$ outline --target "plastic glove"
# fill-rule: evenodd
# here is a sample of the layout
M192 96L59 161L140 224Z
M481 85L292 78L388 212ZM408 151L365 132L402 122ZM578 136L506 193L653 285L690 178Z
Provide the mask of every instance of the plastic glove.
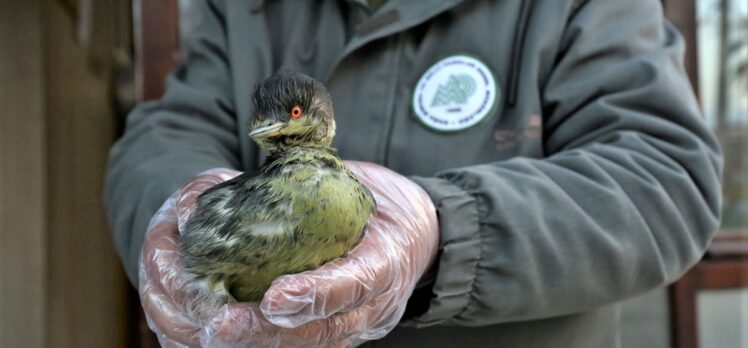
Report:
M346 162L373 193L378 205L377 214L371 218L368 229L357 246L344 258L334 260L315 270L279 277L267 292L259 308L252 303L232 303L220 306L214 301L197 300L186 288L187 281L178 262L177 226L188 218L197 196L209 186L222 180L221 175L199 176L165 204L156 216L147 236L141 262L141 298L152 329L159 334L162 345L183 344L213 346L311 346L353 346L364 341L383 337L397 325L416 283L433 262L438 244L438 226L434 206L427 194L415 183L383 167L368 163ZM232 175L224 172L226 179Z
M346 161L347 165L372 192L377 202L377 214L370 219L367 231L361 241L345 258L334 260L316 269L298 274L279 277L266 293L260 307L266 318L276 325L293 328L328 317L322 340L348 338L353 342L376 339L384 336L396 326L403 314L407 302L417 282L434 260L439 242L438 223L434 206L430 198L422 188L408 179L386 168L370 163Z
M214 185L237 176L240 172L228 169L216 168L200 174L167 199L151 220L146 234L139 264L139 293L149 327L157 336L163 347L182 347L199 345L205 323L218 313L223 303L217 299L211 299L199 296L190 285L192 281L181 265L179 247L179 232L195 208L197 197L203 192Z

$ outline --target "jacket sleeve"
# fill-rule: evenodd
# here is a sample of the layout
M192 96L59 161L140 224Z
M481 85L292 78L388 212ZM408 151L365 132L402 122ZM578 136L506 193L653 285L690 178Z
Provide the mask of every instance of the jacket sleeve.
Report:
M568 21L553 71L542 88L544 159L516 158L500 162L446 170L432 178L415 178L429 193L437 206L441 230L441 254L429 309L414 319L415 325L450 324L470 326L544 318L573 313L616 302L677 279L684 271L700 259L718 225L720 212L721 153L717 141L706 127L682 67L683 43L673 27L664 21L658 0L614 1L586 1Z
M137 264L145 233L151 217L165 200L192 176L204 170L215 167L237 168L238 136L231 89L230 69L227 58L225 25L220 7L212 2L199 2L207 8L201 9L201 23L190 35L189 53L184 64L168 77L165 96L160 100L141 104L129 114L124 135L110 151L105 191L105 200L116 247L122 259L130 281L137 286Z

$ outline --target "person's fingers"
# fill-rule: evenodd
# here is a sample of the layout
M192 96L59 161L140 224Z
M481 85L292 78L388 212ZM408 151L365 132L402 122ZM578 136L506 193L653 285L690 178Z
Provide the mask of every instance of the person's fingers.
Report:
M173 201L167 201L151 221L149 232L147 233L141 256L140 283L139 291L143 308L153 327L170 339L186 344L194 344L195 333L199 331L199 327L180 311L174 299L174 293L169 290L174 289L176 278L173 273L173 265L177 262L178 256L175 237L176 229Z
M390 320L393 316L401 317L401 311L393 306L387 306L385 302L391 301L391 296L381 296L350 311L337 313L325 319L312 321L299 327L290 329L281 329L283 337L293 337L304 342L312 342L314 346L324 346L328 347L349 346L358 341L382 338L398 322ZM387 326L380 326L385 322Z
M197 343L196 338L201 330L199 326L183 314L171 299L158 289L150 284L141 285L143 289L140 296L142 305L150 326L154 332L159 332L171 340L187 345L194 345Z
M250 303L231 303L222 307L220 313L213 318L206 326L202 332L201 341L202 346L219 347L247 346L258 347L281 347L280 342L280 334L281 328L273 325L265 320L255 305Z
M321 323L315 323L298 329L285 329L274 325L265 319L255 305L246 303L229 304L224 309L204 330L204 337L200 340L204 346L241 346L264 347L322 347L327 346L321 338L324 334Z
M439 225L432 199L422 187L405 177L396 173L389 169L372 163L352 161L345 162L357 176L361 182L371 190L377 200L377 218L389 229L385 232L391 232L387 237L392 243L399 246L403 254L411 257L409 264L415 274L421 274L431 265L431 261L435 258L439 243Z
M204 330L201 342L204 346L220 346L285 347L348 347L359 340L358 335L368 327L368 318L372 317L372 307L360 307L351 312L337 314L329 318L310 322L300 327L291 329L278 327L267 321L262 315L255 305L246 303L238 303L225 306L222 311Z
M142 263L148 279L152 281L160 290L175 301L179 299L183 294L176 290L185 288L186 279L182 275L182 271L176 226L174 219L165 219L155 224L147 236L143 246L142 255Z

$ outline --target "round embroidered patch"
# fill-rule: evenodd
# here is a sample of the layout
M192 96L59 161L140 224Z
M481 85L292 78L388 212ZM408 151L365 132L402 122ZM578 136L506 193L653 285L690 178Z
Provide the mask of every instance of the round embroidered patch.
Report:
M441 60L428 69L417 83L413 95L413 106L415 113L421 122L428 127L438 131L451 132L466 129L480 122L491 112L496 101L498 92L493 74L487 66L477 59L467 55L454 55Z

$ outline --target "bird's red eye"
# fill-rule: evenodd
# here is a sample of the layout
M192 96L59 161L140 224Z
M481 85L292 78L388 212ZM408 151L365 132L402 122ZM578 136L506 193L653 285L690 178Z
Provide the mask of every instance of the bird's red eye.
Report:
M301 107L297 105L295 105L291 110L290 115L293 119L297 119L302 116L302 114L303 112Z

